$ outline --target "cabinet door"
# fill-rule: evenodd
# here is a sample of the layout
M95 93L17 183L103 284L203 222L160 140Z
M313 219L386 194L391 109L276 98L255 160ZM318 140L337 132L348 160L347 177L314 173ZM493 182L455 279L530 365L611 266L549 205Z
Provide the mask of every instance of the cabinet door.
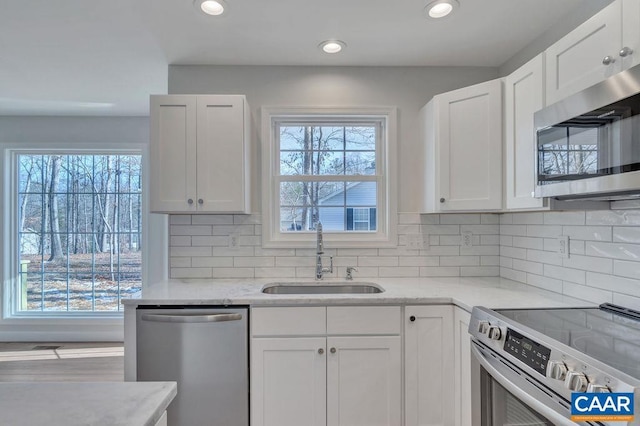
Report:
M251 426L326 426L326 338L253 338L251 344Z
M327 337L328 354L327 358L327 426L396 426L401 424L401 336L376 336L374 337Z
M505 78L505 167L506 209L538 209L544 207L544 199L532 197L536 182L535 171L536 143L534 124L534 113L544 107L544 87L543 83L544 71L543 53L532 60Z
M546 52L546 100L547 106L583 89L599 82L621 70L621 62L618 55L622 45L622 7L620 0L606 7L566 36L548 48ZM602 62L607 55L616 61L607 65Z
M636 0L622 0L622 27L623 31L622 36L622 45L620 49L627 47L633 52L625 56L620 58L624 70L640 63L640 1Z
M244 96L236 95L213 95L211 96L198 96L197 117L197 176L198 210L205 212L249 213L248 171L249 167L247 123L248 109Z
M454 387L455 393L455 426L467 426L471 425L471 371L470 336L468 330L470 319L470 314L466 311L460 308L455 308L454 316L455 374L455 383Z
M196 96L157 95L150 98L150 157L150 209L154 212L190 212L196 210ZM187 202L192 199L192 203Z
M447 425L452 425L454 421L454 363L453 306L407 306L405 311L405 426Z
M439 162L438 177L439 181L437 197L441 211L498 210L502 207L502 80L495 80L435 96L436 120L437 157Z

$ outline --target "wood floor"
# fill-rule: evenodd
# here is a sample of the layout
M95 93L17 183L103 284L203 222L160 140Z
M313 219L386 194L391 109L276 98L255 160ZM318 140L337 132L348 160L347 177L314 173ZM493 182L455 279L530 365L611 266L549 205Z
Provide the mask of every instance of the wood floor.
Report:
M120 382L124 380L123 344L111 342L85 343L48 343L0 343L0 382L70 381L78 382L93 381L99 381Z

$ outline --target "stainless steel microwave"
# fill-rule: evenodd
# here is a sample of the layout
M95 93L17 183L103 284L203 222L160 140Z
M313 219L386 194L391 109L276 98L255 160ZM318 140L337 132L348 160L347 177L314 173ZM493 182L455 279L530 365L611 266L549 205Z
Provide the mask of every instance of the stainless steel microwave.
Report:
M619 200L640 198L640 65L610 77L606 80L535 113L534 118L536 133L536 197L551 197L557 199L584 199Z

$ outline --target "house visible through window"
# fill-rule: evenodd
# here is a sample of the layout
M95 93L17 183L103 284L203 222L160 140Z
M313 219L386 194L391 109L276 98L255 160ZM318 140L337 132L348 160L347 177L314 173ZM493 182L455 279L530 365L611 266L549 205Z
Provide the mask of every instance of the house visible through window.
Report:
M24 313L47 312L81 312L120 311L120 299L140 292L141 284L142 216L141 155L64 155L53 153L20 153L14 157L17 164L17 203L18 279L15 285L15 311Z
M325 231L371 231L368 216L366 227L362 225L362 219L353 218L353 210L359 211L363 208L375 210L377 205L376 152L380 128L379 123L295 123L283 122L278 125L280 156L280 212L282 232L314 230L316 223L320 220Z
M389 218L395 215L395 195L392 190L395 180L395 135L396 117L395 108L276 108L264 107L263 112L263 246L285 247L290 245L305 246L315 237L308 235L315 232L318 222L322 223L327 241L337 247L345 247L374 242L384 245L395 245L395 222Z

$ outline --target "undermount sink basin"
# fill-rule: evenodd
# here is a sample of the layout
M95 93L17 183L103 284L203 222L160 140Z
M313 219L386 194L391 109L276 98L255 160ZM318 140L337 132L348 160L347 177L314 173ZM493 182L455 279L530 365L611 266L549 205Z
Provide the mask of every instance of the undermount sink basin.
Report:
M385 290L375 283L365 282L351 282L329 283L316 283L310 282L306 283L294 282L289 283L283 282L281 283L271 283L264 286L261 292L267 294L370 294L381 293Z

